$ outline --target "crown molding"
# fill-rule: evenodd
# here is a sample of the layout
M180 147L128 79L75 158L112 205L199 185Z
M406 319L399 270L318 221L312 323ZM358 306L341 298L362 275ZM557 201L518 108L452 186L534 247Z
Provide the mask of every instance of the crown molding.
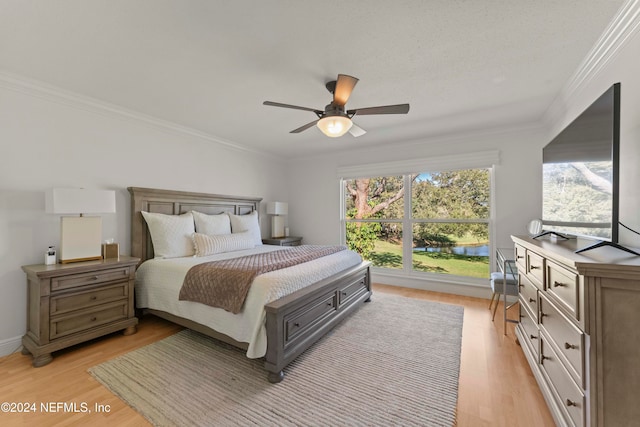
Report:
M160 130L191 136L217 144L227 148L244 152L250 152L261 156L274 157L273 155L263 151L255 150L239 144L209 134L193 128L181 125L133 110L95 98L89 97L48 84L44 82L24 77L0 70L0 87L74 108L119 119L123 119L144 124Z
M640 0L628 0L621 7L601 36L582 62L576 71L564 86L544 115L544 122L550 125L554 123L554 117L557 117L557 113L566 109L567 101L573 98L591 82L611 61L616 55L627 43L633 37L640 31Z

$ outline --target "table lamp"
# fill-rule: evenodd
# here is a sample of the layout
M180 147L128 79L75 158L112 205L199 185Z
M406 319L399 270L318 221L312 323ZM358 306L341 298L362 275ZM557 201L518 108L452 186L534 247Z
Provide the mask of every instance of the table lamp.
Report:
M269 202L267 205L267 214L272 215L271 236L273 238L278 238L285 237L284 217L288 212L288 204L284 202Z
M68 263L82 261L102 259L102 227L101 216L85 216L85 214L110 213L115 213L115 190L98 190L55 188L46 192L45 197L46 212L51 214L70 215L74 214L79 216L61 216L61 233L59 253L59 259L61 263Z

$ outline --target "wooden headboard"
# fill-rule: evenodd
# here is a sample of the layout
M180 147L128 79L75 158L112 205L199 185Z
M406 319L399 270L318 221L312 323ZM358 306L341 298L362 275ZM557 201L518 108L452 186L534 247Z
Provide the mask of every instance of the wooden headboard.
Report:
M131 255L144 261L154 256L151 238L145 221L140 211L173 215L181 214L194 210L207 214L218 214L226 212L238 215L248 214L254 211L259 211L260 198L230 196L202 193L155 189L132 187L128 187L131 197Z

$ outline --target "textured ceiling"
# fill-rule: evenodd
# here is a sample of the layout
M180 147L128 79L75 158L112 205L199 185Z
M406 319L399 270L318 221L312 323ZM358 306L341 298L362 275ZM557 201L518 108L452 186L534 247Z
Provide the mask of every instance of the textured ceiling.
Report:
M190 0L0 0L0 71L22 76L199 131L219 140L284 157L296 157L359 147L371 147L470 130L537 122L609 24L624 0L396 0L307 1L295 0L234 1ZM360 117L353 120L369 133L357 139L348 134L335 140L325 137L315 127L296 135L288 132L314 119L314 113L263 106L264 99L321 109L332 99L323 84L335 78L339 72L360 78L347 107L354 108L410 102L409 115Z

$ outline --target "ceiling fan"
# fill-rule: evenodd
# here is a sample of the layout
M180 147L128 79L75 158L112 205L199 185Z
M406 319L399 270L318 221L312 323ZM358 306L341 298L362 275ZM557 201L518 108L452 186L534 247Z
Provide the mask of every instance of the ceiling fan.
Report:
M345 110L345 106L358 80L357 78L348 75L338 74L337 80L326 83L326 87L329 92L333 94L333 99L331 103L325 106L324 110L310 108L268 101L264 101L263 105L310 111L316 114L318 118L315 120L289 132L292 133L300 133L315 125L326 135L330 137L339 137L348 132L355 137L359 137L367 132L353 123L351 119L355 116L382 114L407 114L410 108L409 104L403 104L362 108L349 110Z

